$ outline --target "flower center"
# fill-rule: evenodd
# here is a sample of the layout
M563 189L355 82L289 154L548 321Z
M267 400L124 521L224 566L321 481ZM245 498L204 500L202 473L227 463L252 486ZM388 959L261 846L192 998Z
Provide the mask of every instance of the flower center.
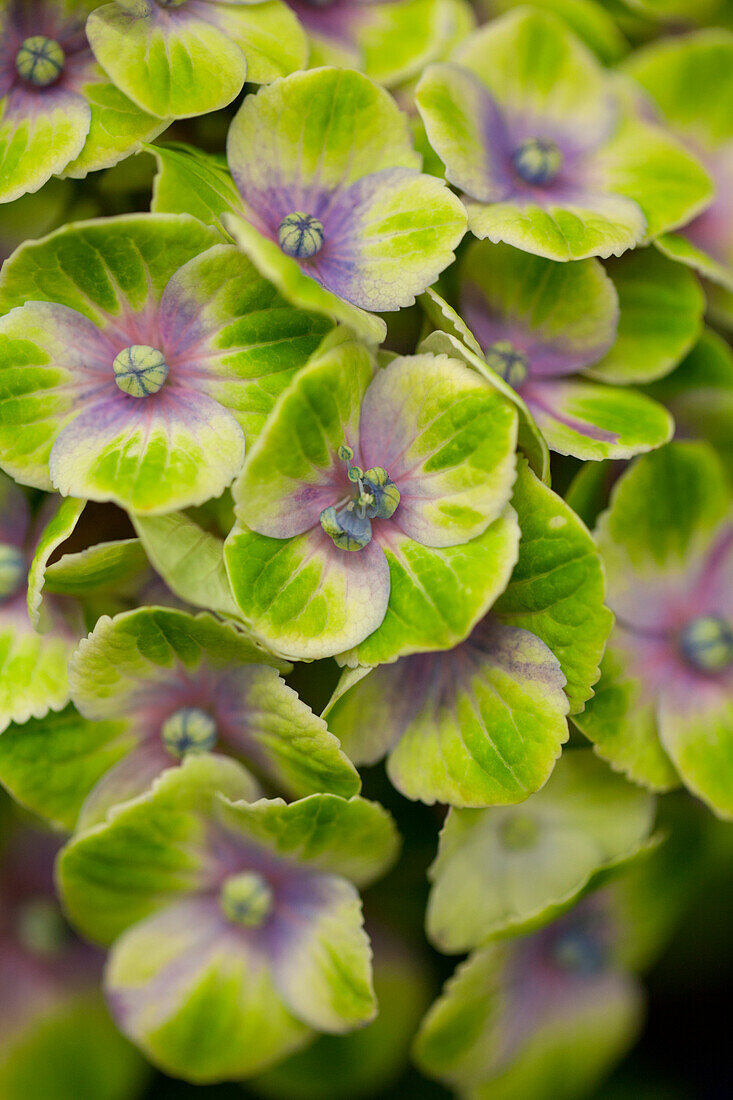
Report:
M18 51L15 61L16 69L20 77L29 83L38 87L46 87L55 82L63 72L65 61L65 52L56 40L40 35L25 38Z
M500 829L501 840L504 848L513 851L525 850L534 846L539 836L539 829L535 820L525 814L515 814L505 819Z
M161 352L155 348L143 345L132 345L122 350L116 357L113 363L116 384L124 393L137 398L143 398L160 391L168 377L169 369Z
M27 901L21 908L16 921L16 935L23 946L35 955L48 957L56 954L69 939L69 929L57 904L47 897L40 897Z
M0 601L10 598L17 593L26 578L26 565L24 556L19 549L11 545L0 543Z
M561 150L553 141L536 138L530 138L520 144L514 151L512 155L512 162L515 170L522 180L528 184L541 186L550 183L556 178L563 165L563 155Z
M576 929L562 933L554 942L551 949L552 961L558 966L565 970L587 975L591 975L600 972L605 966L605 953L602 947L594 937L585 932Z
M311 215L301 212L294 212L289 214L281 221L278 231L278 241L281 248L290 257L306 259L316 255L322 247L324 240L324 231L322 223Z
M513 388L518 389L526 380L529 374L529 362L524 354L516 350L509 341L498 341L486 348L485 357L487 364Z
M716 673L727 669L733 662L733 629L729 623L721 617L710 615L705 615L691 619L681 630L679 636L679 647L683 657L696 670L708 673Z
M166 719L161 728L161 738L166 749L173 756L180 759L190 752L200 753L211 751L217 743L218 732L216 722L207 712L195 707L184 707L175 712Z
M321 511L320 520L323 529L340 549L354 551L362 549L368 545L372 537L371 520L375 518L390 519L400 503L400 492L383 467L375 467L364 471L359 467L350 465L354 452L347 444L338 448L338 457L346 463L348 477L356 489L354 498L339 509L332 506Z
M221 889L220 898L221 909L228 920L241 926L254 928L263 925L272 911L274 898L272 888L263 876L255 872L244 872L227 878Z

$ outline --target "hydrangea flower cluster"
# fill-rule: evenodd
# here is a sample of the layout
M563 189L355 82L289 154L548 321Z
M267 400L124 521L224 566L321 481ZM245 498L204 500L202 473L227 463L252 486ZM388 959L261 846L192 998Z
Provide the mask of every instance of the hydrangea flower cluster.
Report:
M464 1100L591 1099L642 1032L643 974L672 937L696 883L716 878L733 816L733 64L733 35L717 0L675 4L671 27L656 2L383 0L0 0L0 979L0 1094L4 1100L135 1100L156 1071L204 1088L228 1081L281 1100L406 1095L417 1078ZM465 956L440 991L438 956Z

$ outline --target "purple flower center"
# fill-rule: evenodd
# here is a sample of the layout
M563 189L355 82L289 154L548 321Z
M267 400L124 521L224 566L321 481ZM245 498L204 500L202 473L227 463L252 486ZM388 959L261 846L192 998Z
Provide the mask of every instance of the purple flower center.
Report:
M220 907L226 918L231 922L244 927L256 928L262 926L271 914L274 900L272 888L263 876L255 872L245 872L229 877L223 884L220 895Z
M733 629L725 619L716 616L706 615L694 618L684 625L680 632L678 640L680 652L687 663L698 671L706 673L716 673L724 671L733 663Z
M25 38L18 50L15 61L16 69L20 77L28 83L38 87L46 87L54 83L62 74L66 60L64 51L57 40L40 35Z
M29 900L23 904L16 916L15 927L17 938L24 948L36 956L50 957L57 954L68 942L70 933L59 907L50 897L41 896Z
M563 165L563 153L554 141L535 138L530 138L521 143L514 151L511 156L513 167L519 176L525 183L536 186L541 186L551 183L557 176Z
M525 850L534 846L539 836L539 828L536 821L525 813L518 813L507 817L502 824L500 830L500 838L504 848L513 851Z
M113 363L115 380L120 390L129 395L138 398L143 398L159 392L167 379L169 369L162 352L155 348L144 345L132 345L122 350L116 357Z
M518 389L526 380L529 374L529 363L527 357L519 351L508 341L502 340L492 344L485 350L485 357L487 364L513 388Z
M7 544L0 543L0 601L11 598L18 592L26 577L26 564L24 556L17 547Z
M180 759L190 752L200 753L210 751L216 746L218 735L217 724L210 714L200 708L184 707L175 712L166 719L161 728L161 739L167 751L173 756Z
M390 519L399 505L400 492L383 467L373 467L364 472L360 467L351 465L353 449L343 444L338 451L338 457L346 463L348 480L356 487L354 498L338 509L332 505L321 512L320 521L323 529L340 549L352 551L363 549L370 543L372 536L371 519Z
M324 238L324 231L322 223L311 215L301 212L294 212L289 214L281 221L278 231L278 241L281 248L287 255L299 259L307 259L317 254L323 246Z

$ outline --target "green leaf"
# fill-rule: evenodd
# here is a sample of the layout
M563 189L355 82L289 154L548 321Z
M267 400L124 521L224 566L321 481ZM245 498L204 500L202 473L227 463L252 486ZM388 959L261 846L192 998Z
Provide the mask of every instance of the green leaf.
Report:
M598 665L612 624L612 614L604 607L605 583L600 556L586 527L561 498L536 478L524 464L520 463L513 499L522 534L519 549L519 558L506 591L496 602L493 611L502 623L530 631L545 643L558 660L567 681L565 689L570 701L570 714L578 712L592 693L592 688L599 675Z
M159 300L169 280L187 261L221 241L215 230L186 215L132 214L109 219L97 219L65 226L43 240L24 244L3 267L0 277L0 310L3 314L29 301L44 301L62 304L80 312L98 326L105 326L109 317L120 318L127 312L137 313L153 300Z
M39 538L29 570L27 601L29 617L34 628L39 629L42 617L42 603L46 572L49 560L55 550L65 542L73 532L85 506L85 501L72 498L59 501L55 514L46 524ZM45 629L52 625L46 621Z
M500 376L489 367L482 355L473 350L474 336L465 328L470 338L470 342L462 334L456 335L449 330L432 332L422 340L418 350L435 354L446 354L459 359L477 371L499 392L509 399L518 410L518 428L517 445L523 451L535 473L545 482L549 482L549 453L545 441L524 401ZM440 306L454 313L441 299ZM449 320L448 325L452 328L457 327ZM428 291L428 296L434 292Z
M124 718L101 721L90 721L82 717L71 705L59 713L50 713L41 718L33 718L21 725L10 726L0 738L0 781L18 802L37 815L66 830L74 830L85 797L102 776L136 744L136 737Z
M174 513L165 516L155 517L132 516L132 521L149 560L171 591L190 604L210 610L227 617L238 619L241 615L232 594L224 563L224 540L204 530L184 513Z
M541 927L567 909L591 886L595 879L635 857L650 838L655 809L654 798L611 772L590 750L569 750L562 756L546 786L517 808L451 809L441 835L439 853L428 874L433 884L427 910L427 932L431 941L443 952L460 953L493 938Z
M358 763L372 763L391 749L387 769L392 782L406 797L461 806L482 806L520 802L546 782L567 736L565 679L554 656L541 641L527 631L501 625L489 616L461 646L448 652L410 658L376 668L345 692L340 684L327 710L330 727L340 739L343 749Z
M381 625L362 642L339 657L339 661L348 665L377 665L409 653L449 649L465 639L505 587L516 559L519 530L513 509L509 507L478 537L460 545L440 548L425 546L403 536L392 535L385 549L390 578L389 604Z
M623 258L607 261L606 268L618 292L620 311L616 341L604 357L587 369L585 373L596 380L622 384L648 382L667 374L693 346L701 331L705 298L695 276L679 264L670 262L653 248L646 248L628 253Z
M668 408L674 417L681 435L703 439L712 444L725 464L733 481L733 438L729 428L733 418L733 355L728 344L712 330L705 329L700 339L677 369L648 388L650 395Z
M204 152L184 143L150 145L147 150L157 159L158 171L154 182L151 210L158 213L190 214L206 225L213 225L229 240L221 220L222 213L242 213L242 201L229 172L225 157Z

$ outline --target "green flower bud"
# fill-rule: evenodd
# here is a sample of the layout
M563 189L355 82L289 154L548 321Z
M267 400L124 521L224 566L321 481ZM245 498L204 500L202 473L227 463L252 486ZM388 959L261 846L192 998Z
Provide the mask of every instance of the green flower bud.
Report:
M679 636L679 646L684 659L696 670L707 673L715 673L723 671L733 663L733 630L728 622L723 618L711 615L704 615L690 620L682 629Z
M256 872L244 872L230 877L223 884L220 895L220 906L227 919L233 923L252 928L260 927L269 918L273 905L273 891L266 879Z
M286 216L281 222L278 232L278 241L283 252L295 258L304 259L310 258L318 253L322 247L324 240L324 232L322 223L318 219L302 212L295 212Z
M143 398L159 392L167 379L169 369L161 352L153 347L142 345L133 345L122 350L114 360L113 368L117 385L123 392L137 398Z
M37 87L47 87L56 81L63 72L66 58L63 49L56 40L40 35L25 38L17 53L15 63L17 72L22 79Z
M181 758L189 752L210 752L216 745L218 733L215 720L204 710L193 707L184 707L175 712L166 719L161 728L161 738L168 752L177 758Z
M515 170L522 180L531 185L542 186L552 182L560 171L563 165L563 153L554 141L532 138L523 142L512 154L512 162Z

